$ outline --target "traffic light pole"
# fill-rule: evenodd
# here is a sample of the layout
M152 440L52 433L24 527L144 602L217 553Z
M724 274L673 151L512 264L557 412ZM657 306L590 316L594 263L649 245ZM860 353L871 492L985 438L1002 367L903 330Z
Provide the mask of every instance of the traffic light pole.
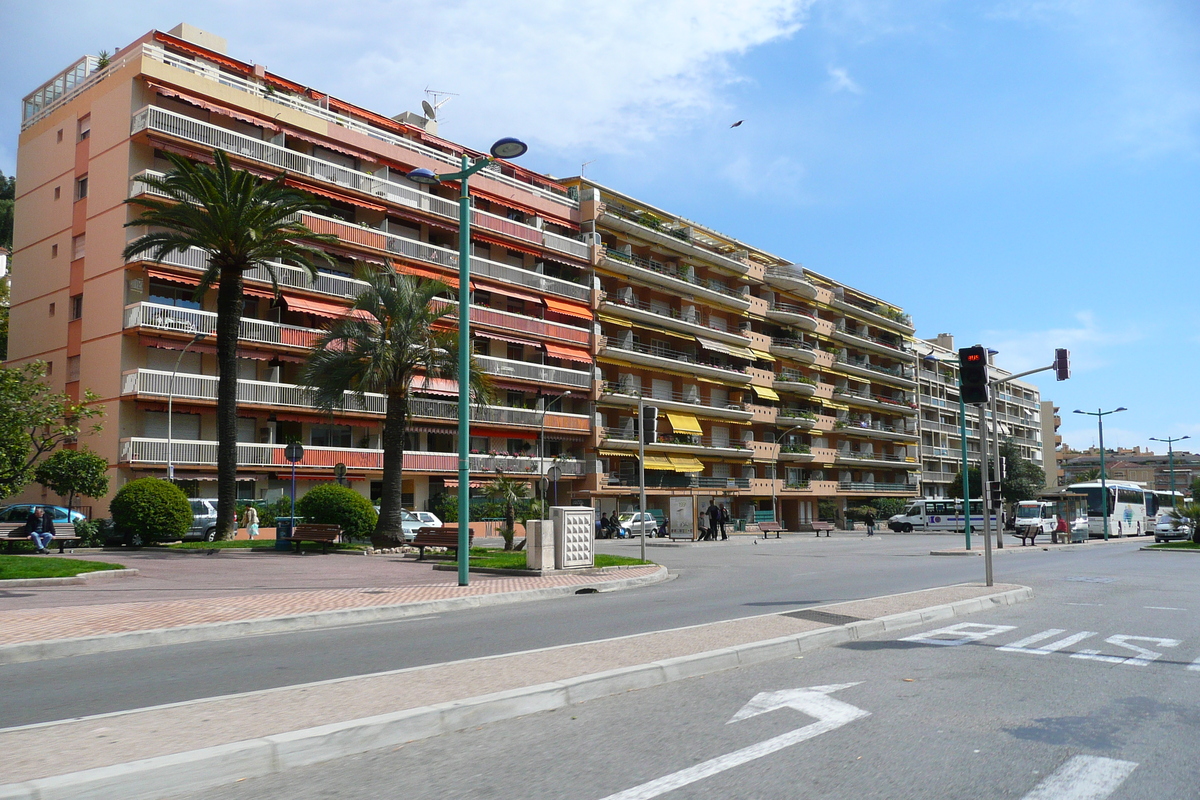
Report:
M1004 478L1001 462L998 416L996 401L996 392L991 392L989 400L992 431L992 452L994 459L995 478L996 482L1002 482ZM996 510L996 545L997 549L1003 549L1003 534L1004 530L1001 520L1003 504L1001 500L1000 506Z
M645 420L644 401L640 391L638 397L639 488L640 494L640 512L638 517L640 533L640 557L642 561L646 561L645 519L646 511L645 465Z
M981 503L983 511L983 529L986 585L990 587L994 585L993 576L990 498L988 490L989 478L989 435L987 430L986 409L986 404L977 405L980 428L979 432L981 460L980 470L981 476Z

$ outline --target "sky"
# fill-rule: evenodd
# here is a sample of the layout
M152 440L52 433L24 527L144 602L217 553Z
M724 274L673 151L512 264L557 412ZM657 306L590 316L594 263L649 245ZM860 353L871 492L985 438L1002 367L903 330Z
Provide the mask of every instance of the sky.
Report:
M501 136L519 136L531 145L523 166L560 177L580 174L899 305L911 313L922 338L952 332L959 346L980 343L998 351L996 364L1015 373L1051 364L1056 346L1071 350L1072 378L1058 383L1050 373L1030 378L1061 410L1064 442L1080 449L1096 444L1096 420L1070 411L1128 409L1105 420L1106 447L1157 446L1149 437L1200 437L1200 372L1193 368L1200 339L1194 308L1200 283L1200 5L1193 0L667 0L521 0L211 2L178 0L38 3L1 0L0 170L14 172L21 98L85 53L116 49L151 29L168 30L183 20L228 39L230 55L387 115L419 108L428 88L452 94L440 111L441 135L481 150Z

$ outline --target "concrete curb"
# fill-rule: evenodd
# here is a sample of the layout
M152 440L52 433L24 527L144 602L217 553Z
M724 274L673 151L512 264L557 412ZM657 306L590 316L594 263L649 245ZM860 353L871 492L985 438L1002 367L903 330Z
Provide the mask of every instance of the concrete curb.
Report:
M121 578L128 578L135 577L140 574L138 569L123 568L119 569L92 571L69 577L35 578L0 580L0 589L7 588L43 586L83 585L93 582Z
M1200 549L1167 548L1156 547L1149 545L1138 548L1140 551L1159 552L1182 553L1200 553Z
M244 779L279 773L296 767L323 762L578 703L746 665L795 656L821 648L918 625L967 615L1032 599L1032 588L1024 587L1000 593L797 634L481 696L106 767L0 786L0 800L106 800L114 796L129 800L150 800L167 795L195 792Z
M656 572L647 576L619 579L602 579L582 584L382 606L314 612L284 616L135 631L77 638L15 643L0 646L0 665L149 647L226 639L244 636L305 630L402 619L408 617L466 609L539 600L576 594L582 591L610 592L663 582L670 578L666 568L660 566Z

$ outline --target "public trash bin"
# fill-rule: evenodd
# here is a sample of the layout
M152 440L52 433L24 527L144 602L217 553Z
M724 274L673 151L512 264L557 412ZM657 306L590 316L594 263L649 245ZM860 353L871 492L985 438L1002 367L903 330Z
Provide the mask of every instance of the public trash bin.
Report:
M278 517L276 521L276 531L275 550L287 551L291 548L290 540L295 517Z

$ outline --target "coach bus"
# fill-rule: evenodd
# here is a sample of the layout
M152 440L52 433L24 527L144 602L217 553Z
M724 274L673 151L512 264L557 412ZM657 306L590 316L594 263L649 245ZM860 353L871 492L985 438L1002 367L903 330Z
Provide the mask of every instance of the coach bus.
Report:
M1155 520L1161 511L1180 507L1186 499L1182 492L1175 492L1144 489L1146 508L1146 520Z
M1094 537L1104 537L1104 513L1107 506L1108 520L1108 532L1110 537L1134 536L1152 532L1154 527L1153 517L1147 518L1146 492L1140 484L1130 481L1106 480L1107 498L1106 506L1102 494L1102 486L1099 480L1073 484L1068 487L1069 491L1086 494L1088 500L1089 536Z

